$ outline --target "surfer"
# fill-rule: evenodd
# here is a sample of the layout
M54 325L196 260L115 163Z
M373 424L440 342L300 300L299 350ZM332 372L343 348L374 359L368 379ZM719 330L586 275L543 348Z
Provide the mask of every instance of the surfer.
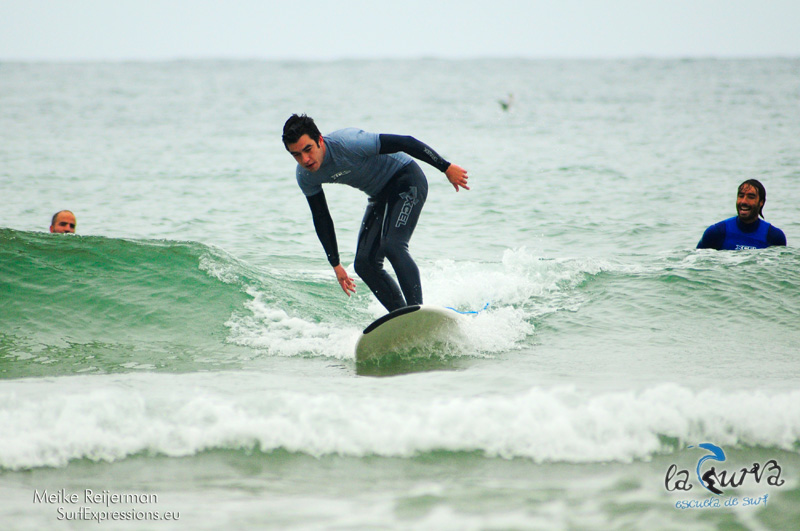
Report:
M53 215L51 222L50 229L49 229L51 233L75 233L76 225L76 217L70 210L62 210Z
M426 162L444 173L457 192L462 188L469 190L466 170L447 161L427 145L410 136L371 133L355 128L342 129L323 136L310 116L293 114L285 123L282 138L285 148L297 160L296 179L310 206L315 229L342 289L348 296L355 291L355 283L340 263L334 227L321 184L331 183L347 184L366 193L369 199L359 232L354 269L389 312L407 305L422 304L422 291L419 270L409 252L408 245L427 196L428 184L422 169L411 157ZM397 282L383 269L384 258L388 258L397 276Z
M720 250L759 249L771 246L786 246L786 238L782 230L765 221L759 220L759 216L763 217L763 209L766 199L766 191L762 183L755 179L751 179L742 183L738 188L736 204L737 216L726 219L707 228L697 246L698 249L708 248Z

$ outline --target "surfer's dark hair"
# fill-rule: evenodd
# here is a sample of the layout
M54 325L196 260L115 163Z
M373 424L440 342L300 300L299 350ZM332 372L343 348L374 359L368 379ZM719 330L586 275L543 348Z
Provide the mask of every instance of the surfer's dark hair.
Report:
M313 119L304 114L301 115L293 114L286 122L283 129L282 141L287 149L289 144L296 143L303 135L307 134L319 147L319 141L321 134Z
M759 181L755 179L749 179L740 184L738 188L737 193L741 193L743 187L747 186L751 186L757 190L759 197L759 201L763 202L759 210L759 214L763 219L763 207L766 202L766 191L764 185Z

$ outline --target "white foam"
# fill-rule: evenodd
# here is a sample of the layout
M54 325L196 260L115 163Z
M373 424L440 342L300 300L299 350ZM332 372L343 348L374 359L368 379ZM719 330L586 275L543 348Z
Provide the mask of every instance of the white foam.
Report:
M612 266L589 259L571 260L543 260L532 251L523 248L506 251L498 262L455 262L451 260L439 260L422 268L425 303L454 308L463 312L476 312L465 319L465 342L458 347L461 354L485 356L519 348L534 332L533 320L545 314L561 310L575 310L580 301L571 290L589 274L594 274ZM278 302L262 291L252 288L247 291L254 299L246 305L246 312L237 312L226 324L230 329L229 341L279 356L325 356L341 359L352 359L354 346L360 332L369 323L369 319L353 323L352 311L348 312L345 307L350 304L368 304L357 311L374 319L385 313L385 309L372 297L343 301L341 307L317 320L287 313ZM320 282L330 281L332 293L340 294L332 276L319 277Z
M587 293L579 286L588 279L601 273L644 274L663 270L663 258L650 265L584 257L578 258L545 259L529 248L506 249L496 261L456 261L445 259L426 264L421 268L426 304L450 307L463 312L479 312L466 315L463 341L448 355L486 356L526 347L535 333L534 323L546 315L560 311L577 311L586 301ZM355 343L361 331L370 321L385 313L385 309L370 295L349 299L343 297L332 275L304 271L303 278L330 285L331 297L342 297L322 302L329 308L315 309L320 317L305 317L311 312L299 307L297 314L290 315L274 296L253 288L247 289L253 300L246 305L245 311L235 313L226 325L230 328L229 341L277 356L323 356L346 360L352 359ZM669 257L676 267L694 267L699 255L691 254L682 261ZM359 281L362 291L367 288Z
M313 382L285 377L273 383L263 374L217 373L210 375L157 375L140 373L113 377L95 376L9 382L0 393L0 467L16 470L44 466L63 466L71 459L114 461L139 453L186 457L209 449L284 450L318 456L327 455L408 457L436 450L478 452L490 457L525 458L536 461L597 462L647 459L660 452L675 450L663 447L663 436L689 444L708 440L724 446L741 445L772 447L794 452L800 437L800 390L770 395L762 392L694 391L675 385L663 385L640 392L611 392L593 395L570 388L547 389L535 388L514 394L464 395L452 390L435 396L419 392L418 386L373 386L374 380L349 379L332 386L329 380Z
M263 293L250 290L253 300L247 303L246 308L252 313L245 315L236 314L225 324L230 330L228 340L234 343L267 352L271 355L284 356L319 355L343 359L353 358L354 346L361 329L355 327L338 325L334 323L316 322L296 316L291 316L268 301Z
M220 249L210 246L208 246L200 257L199 262L199 269L206 272L212 277L226 284L234 284L240 281L240 273L244 268L244 264Z

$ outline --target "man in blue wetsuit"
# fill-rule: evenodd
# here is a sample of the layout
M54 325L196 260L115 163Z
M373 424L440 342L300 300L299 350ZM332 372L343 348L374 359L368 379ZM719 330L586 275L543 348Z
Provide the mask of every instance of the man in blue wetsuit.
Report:
M786 238L783 231L765 221L759 220L759 216L763 217L763 209L766 199L766 191L763 185L757 180L751 179L742 183L738 189L736 204L737 216L732 217L707 228L696 248L708 248L720 250L759 249L771 246L786 246Z
M342 289L348 296L355 291L355 284L340 263L334 227L321 184L331 183L347 184L366 193L369 198L359 233L354 269L389 312L408 305L422 304L422 291L419 270L409 252L408 245L426 199L428 188L426 177L412 157L430 164L443 172L457 192L461 188L469 190L466 170L445 160L427 145L412 137L386 134L376 134L353 128L338 130L323 137L311 117L294 114L284 124L282 139L285 147L298 163L296 171L297 181L310 206L315 229ZM384 258L388 258L397 276L397 283L383 268Z

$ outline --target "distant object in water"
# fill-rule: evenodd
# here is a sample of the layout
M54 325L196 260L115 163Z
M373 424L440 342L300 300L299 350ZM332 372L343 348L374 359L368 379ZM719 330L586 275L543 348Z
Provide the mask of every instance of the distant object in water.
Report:
M508 97L504 100L498 100L498 101L503 111L508 111L509 109L512 105L514 101L514 97L513 93L509 93Z

